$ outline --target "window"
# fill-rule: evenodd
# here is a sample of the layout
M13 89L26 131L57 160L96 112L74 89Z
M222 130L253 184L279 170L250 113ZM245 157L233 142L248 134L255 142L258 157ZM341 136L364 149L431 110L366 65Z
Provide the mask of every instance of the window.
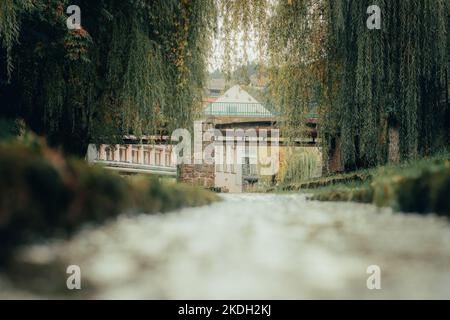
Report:
M223 149L223 172L225 172L226 173L228 168L227 165L227 149L226 145Z
M226 158L226 172L231 173L233 173L234 167L233 169L234 163L234 154L233 150L231 146L227 145L226 148L227 157Z
M243 171L243 175L247 177L253 176L257 176L258 174L258 172L255 158L246 157L244 158Z
M236 147L234 144L232 147L232 156L231 172L232 174L236 174L237 162L237 156Z

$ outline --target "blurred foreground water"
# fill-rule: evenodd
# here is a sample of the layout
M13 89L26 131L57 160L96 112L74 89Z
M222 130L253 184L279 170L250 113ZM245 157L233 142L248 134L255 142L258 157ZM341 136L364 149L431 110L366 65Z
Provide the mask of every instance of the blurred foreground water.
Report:
M425 298L450 299L450 223L445 218L392 213L391 209L378 209L373 206L350 203L324 203L307 201L304 195L253 195L224 195L224 201L206 207L186 209L163 215L122 216L101 227L87 228L68 241L56 240L43 244L22 248L6 270L0 272L0 298L129 299L343 299L351 298L362 299L396 298L405 299ZM81 269L82 290L70 292L66 286L68 265L79 265ZM381 290L369 290L365 284L369 275L366 271L371 264L381 267Z

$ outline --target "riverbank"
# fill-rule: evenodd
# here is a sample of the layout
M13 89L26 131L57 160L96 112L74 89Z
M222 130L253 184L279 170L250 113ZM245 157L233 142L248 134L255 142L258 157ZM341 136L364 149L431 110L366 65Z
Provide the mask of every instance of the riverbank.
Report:
M222 194L223 200L204 207L182 209L165 214L147 215L124 215L95 228L85 227L68 240L60 239L21 248L4 271L0 273L0 298L36 299L40 298L87 299L407 299L450 299L450 225L448 220L431 215L393 213L391 209L380 209L372 205L353 203L336 203L307 201L305 195L298 194ZM69 290L65 284L69 275L65 271L70 264L81 268L81 290ZM381 290L368 290L368 266L378 265L381 270Z
M311 200L328 201L351 201L363 203L372 203L380 207L390 207L397 211L423 213L436 213L450 217L450 153L446 153L429 158L406 162L399 165L386 166L349 173L335 175L309 181L279 186L275 191L288 192L301 192L311 194Z
M205 190L145 177L123 178L102 168L88 165L84 160L65 157L60 153L48 147L42 140L30 135L26 135L20 138L0 143L0 220L0 262L7 258L16 245L53 237L65 237L71 234L85 224L100 224L123 213L133 214L140 213L161 213L185 207L205 205L218 200L218 195Z

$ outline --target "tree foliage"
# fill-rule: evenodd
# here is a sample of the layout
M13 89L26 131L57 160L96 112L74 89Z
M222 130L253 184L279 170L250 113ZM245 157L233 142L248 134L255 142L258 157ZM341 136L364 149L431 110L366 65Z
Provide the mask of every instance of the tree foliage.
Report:
M321 129L325 150L339 143L345 168L367 167L388 162L389 128L399 130L401 159L408 159L430 154L448 143L448 122L443 121L449 114L449 107L443 96L448 87L449 51L449 22L450 2L443 0L285 0L266 1L232 1L227 12L234 15L234 26L240 33L249 30L248 16L255 15L253 28L260 28L261 42L271 70L271 91L275 103L281 111L284 127L283 136L298 137L301 133L305 115L317 108L321 116ZM378 4L382 13L382 30L370 30L366 24L368 17L367 8ZM262 19L255 12L266 13Z
M449 123L443 120L449 115L449 106L443 97L448 85L449 53L449 22L450 2L443 0L303 0L129 0L71 1L82 8L82 30L68 31L65 25L67 0L32 1L28 0L0 0L0 40L4 50L0 50L0 90L3 112L22 116L38 132L46 133L56 143L79 146L100 138L120 137L124 134L149 134L166 126L187 126L199 107L207 59L215 28L219 26L221 39L224 43L224 68L231 71L233 56L244 43L242 64L246 64L246 44L257 38L260 64L268 69L272 101L281 114L280 122L285 137L297 137L302 134L304 119L310 112L320 112L321 130L325 151L339 144L346 169L378 165L388 161L390 129L398 130L401 157L407 159L429 154L448 142ZM378 4L382 13L382 30L369 30L366 25L367 7Z
M345 167L370 166L387 162L388 128L397 127L400 133L400 153L403 159L414 158L420 155L426 155L443 145L439 138L443 136L443 120L447 107L443 102L443 94L446 90L446 74L448 70L448 22L449 2L444 0L391 1L387 0L367 1L328 1L328 78L330 86L330 98L325 112L334 128L328 127L330 136L338 137L342 144L342 151ZM382 30L369 30L366 25L368 7L373 4L378 5L382 13Z
M24 0L0 0L0 42L4 49L0 54L0 93L2 100L2 114L23 117L32 129L47 136L52 144L63 145L68 152L83 153L87 143L92 141L113 142L121 139L124 134L147 135L160 132L167 127L186 126L199 107L211 37L215 27L216 8L213 2L206 0L104 0L96 1L80 0L76 1L60 0L38 1ZM72 4L79 5L82 13L82 29L70 31L66 26L66 8Z

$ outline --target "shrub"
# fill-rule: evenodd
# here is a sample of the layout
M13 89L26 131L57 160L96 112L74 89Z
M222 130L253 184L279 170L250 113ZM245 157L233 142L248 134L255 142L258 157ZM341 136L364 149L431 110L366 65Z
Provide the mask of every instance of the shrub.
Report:
M332 177L320 180L327 182L338 180L338 184L329 183L324 187L320 184L315 182L301 184L305 188L311 188L318 187L318 189L310 190L313 194L312 199L323 201L354 201L368 203L373 203L381 207L392 207L395 211L422 213L436 213L442 215L450 216L450 163L447 153L433 158L410 162L397 166L387 166L371 170L369 175L371 178L359 183L349 180Z
M316 150L307 148L303 148L301 152L296 150L288 153L280 171L280 182L283 184L287 184L301 182L309 180L315 176L317 172L318 163L320 158L320 154Z
M0 118L0 140L6 140L11 139L17 137L20 133L20 122L13 119L10 119Z
M374 203L380 206L390 206L396 210L405 212L434 213L450 216L450 167L445 165L439 166L434 165L429 168L419 170L413 174L402 173L404 175L385 175L376 180L372 185L374 196Z
M17 141L0 144L0 244L0 262L16 244L31 241L37 238L70 234L85 222L100 223L123 212L134 213L148 213L165 212L187 206L195 206L207 204L217 200L217 196L205 190L194 188L189 186L165 183L158 180L145 177L125 179L118 175L99 167L89 165L84 161L76 159L66 159L59 153L47 147L44 142L32 136L26 136Z

